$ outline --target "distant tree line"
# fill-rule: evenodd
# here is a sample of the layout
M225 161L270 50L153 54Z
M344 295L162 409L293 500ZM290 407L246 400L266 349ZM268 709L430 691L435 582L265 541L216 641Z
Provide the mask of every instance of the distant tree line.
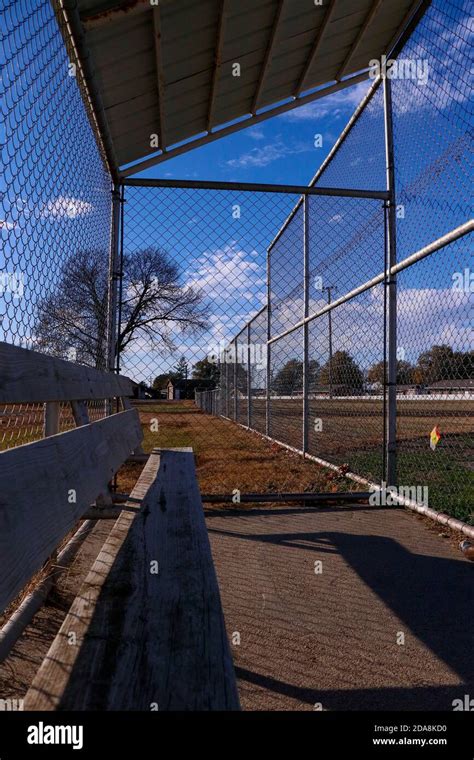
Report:
M425 386L438 381L447 380L465 380L474 378L474 352L455 352L449 345L444 344L440 345L433 345L431 349L420 354L415 365L413 365L406 361L398 360L397 365L397 383L405 385L411 384ZM367 373L367 378L370 383L378 383L383 384L386 372L384 362L382 361L372 366Z
M414 365L401 359L397 363L397 384L402 385L417 385L424 386L441 380L461 380L474 378L474 352L455 352L449 345L434 345L426 352L421 353ZM336 351L331 359L322 365L313 359L308 362L308 385L310 392L327 389L331 384L339 393L360 393L366 383L383 385L386 380L386 368L383 360L370 367L366 373L360 368L352 356L347 351ZM293 358L285 363L273 376L271 382L271 390L279 395L295 395L303 391L303 361Z

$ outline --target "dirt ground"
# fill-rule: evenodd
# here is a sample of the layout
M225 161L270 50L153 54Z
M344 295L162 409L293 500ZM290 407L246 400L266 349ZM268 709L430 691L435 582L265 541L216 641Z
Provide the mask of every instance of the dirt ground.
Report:
M205 509L230 640L238 631L241 643L232 645L243 709L314 709L313 703L322 702L324 709L388 709L406 698L408 707L444 709L447 699L472 677L464 658L466 641L462 630L472 633L467 607L472 567L457 549L460 536L403 510L373 511L359 507L319 509L269 504L261 507L219 506ZM202 414L192 402L152 406L140 410L147 452L154 447L193 446L201 493L229 493L233 491L333 491L355 489L342 472L332 472L231 423ZM0 667L0 698L23 698L74 597L114 523L103 520L88 536L69 570L61 577L49 598ZM122 467L117 478L117 490L129 493L144 465L130 462ZM393 646L394 629L408 634L408 644ZM323 561L323 572L314 584L314 561ZM421 605L427 624L414 607ZM415 595L406 592L415 584Z

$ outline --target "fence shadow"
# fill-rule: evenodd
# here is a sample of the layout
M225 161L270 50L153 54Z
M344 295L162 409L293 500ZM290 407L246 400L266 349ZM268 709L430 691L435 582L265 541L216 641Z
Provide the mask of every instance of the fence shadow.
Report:
M337 530L309 531L304 529L293 532L274 533L276 523L272 520L269 533L262 533L227 530L213 525L212 516L208 521L210 536L218 535L256 543L313 552L321 557L336 553L340 555L358 577L398 618L405 633L417 639L459 676L468 691L474 692L474 665L472 657L474 638L473 594L472 589L473 567L463 559L440 557L410 551L397 540L387 536L359 534ZM360 709L380 709L378 699L385 709L417 709L416 694L423 698L423 709L430 705L435 709L449 709L452 699L459 697L463 686L440 686L417 688L389 688L380 690L362 689L359 695L352 688L350 702L360 702ZM219 512L219 516L238 516L243 526L245 517L258 516L260 529L263 515L274 518L296 512L307 515L311 510L273 509L266 511L258 508L254 515L242 510L237 513L230 510ZM282 694L292 693L297 699L300 687L281 683L276 679L268 678L268 687ZM337 697L339 693L336 688L330 696L339 709L345 709ZM319 701L314 696L303 689L303 702ZM247 673L246 678L258 684L260 677L256 673ZM422 543L425 530L417 524ZM326 513L319 513L323 521ZM354 599L354 615L357 606ZM283 527L288 525L287 518Z

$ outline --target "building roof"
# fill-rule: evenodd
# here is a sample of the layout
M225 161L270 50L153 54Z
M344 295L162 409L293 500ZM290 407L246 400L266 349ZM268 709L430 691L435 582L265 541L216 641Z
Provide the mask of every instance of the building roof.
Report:
M69 43L80 62L94 116L111 169L118 175L118 168L154 154L154 163L183 151L227 133L229 123L244 119L248 125L368 77L369 61L391 52L399 45L429 3L424 0L327 0L320 5L306 0L159 0L158 4L152 0L53 0L57 13L66 17L70 38ZM157 135L157 145L150 145L150 135ZM240 64L240 75L236 76L236 64Z
M442 380L433 382L428 385L428 388L437 389L470 389L474 390L474 379L459 379L457 380Z

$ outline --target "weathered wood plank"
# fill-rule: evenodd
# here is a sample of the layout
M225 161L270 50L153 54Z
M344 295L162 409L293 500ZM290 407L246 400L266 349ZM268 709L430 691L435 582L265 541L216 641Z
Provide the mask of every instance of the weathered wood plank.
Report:
M97 399L132 395L132 387L130 379L125 377L70 362L26 349L0 342L0 403L27 403Z
M152 453L131 496L102 549L46 657L26 697L25 710L194 710L239 709L234 670L228 643L215 573L195 473L192 449L179 449ZM158 562L158 573L153 572L153 562Z
M77 400L71 400L71 407L75 423L77 427L79 427L90 423L88 408L85 402Z
M60 403L55 401L53 402L46 402L44 405L44 438L59 433L60 421Z
M100 492L105 492L109 481L142 437L137 410L126 411L70 431L0 453L0 555L2 572L0 576L0 612L10 602L56 547L60 541L88 508Z

